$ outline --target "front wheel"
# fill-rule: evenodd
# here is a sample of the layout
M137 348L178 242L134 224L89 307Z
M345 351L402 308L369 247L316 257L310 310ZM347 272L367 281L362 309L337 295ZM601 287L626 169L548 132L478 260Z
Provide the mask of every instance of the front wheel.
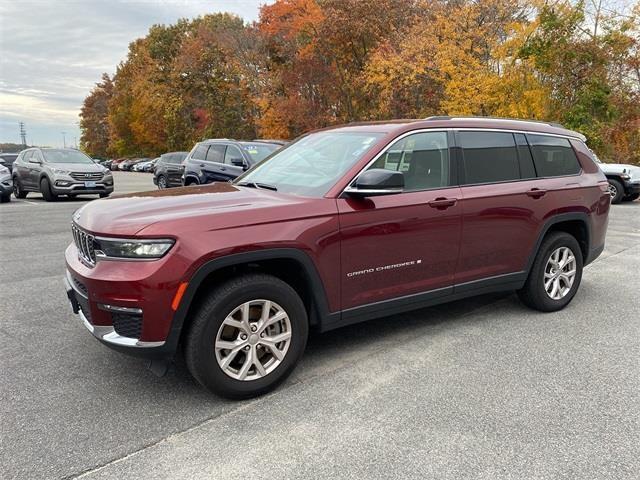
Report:
M104 193L100 193L99 196L101 198L106 198L110 196L110 192L106 192Z
M230 280L212 291L204 301L195 317L187 335L185 353L186 363L193 376L205 387L216 394L229 398L248 398L263 394L273 389L292 372L304 351L308 334L308 321L305 306L295 290L289 285L276 277L260 274L250 274Z
M552 232L546 236L541 245L535 259L524 287L518 293L519 297L523 303L531 308L545 312L551 312L560 310L570 303L577 291L580 285L583 267L583 259L581 250L576 238L566 232Z
M11 195L9 194L5 194L0 197L0 203L7 203L11 201Z
M167 181L165 176L164 175L160 175L157 179L157 185L159 189L163 189L167 188Z
M57 195L54 194L51 189L49 180L46 177L41 179L40 186L40 190L43 197L45 201L50 202L57 200Z

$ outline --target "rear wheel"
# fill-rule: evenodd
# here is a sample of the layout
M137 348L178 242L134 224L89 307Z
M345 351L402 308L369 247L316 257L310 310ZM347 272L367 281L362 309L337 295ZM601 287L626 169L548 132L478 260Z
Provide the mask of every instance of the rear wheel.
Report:
M551 232L544 239L537 254L524 287L518 293L522 302L531 308L546 312L558 311L568 305L575 295L580 285L583 266L582 252L576 239L570 234L563 232Z
M618 180L612 179L608 179L609 186L608 191L611 198L611 204L617 204L621 202L624 195L624 188L622 184Z
M45 201L50 202L57 200L57 195L54 194L51 190L50 184L48 179L46 177L41 179L40 186L40 191Z
M261 274L251 274L231 280L212 291L203 303L195 317L187 336L185 352L186 363L193 376L205 387L216 394L230 398L247 398L263 394L275 388L293 371L305 348L308 332L308 321L304 304L291 286L275 277Z
M24 191L22 186L18 179L14 177L13 182L13 192L15 197L19 199L23 199L27 197L28 192Z

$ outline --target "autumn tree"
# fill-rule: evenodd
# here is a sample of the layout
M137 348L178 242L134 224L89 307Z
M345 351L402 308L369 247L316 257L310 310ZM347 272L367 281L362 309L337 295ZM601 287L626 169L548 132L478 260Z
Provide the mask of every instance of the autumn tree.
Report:
M109 102L113 94L113 83L108 74L104 73L100 82L98 82L89 95L84 100L80 115L80 120L81 136L80 140L81 148L92 156L101 157L106 157L110 152L109 147L110 133L109 135L108 112Z

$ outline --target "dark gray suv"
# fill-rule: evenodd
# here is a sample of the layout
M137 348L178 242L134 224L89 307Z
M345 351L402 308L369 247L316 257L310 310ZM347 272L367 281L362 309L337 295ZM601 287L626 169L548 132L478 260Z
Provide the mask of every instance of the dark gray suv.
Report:
M29 192L40 192L46 201L53 201L60 195L66 195L70 197L88 194L98 194L101 198L109 196L113 191L113 177L110 171L95 162L85 154L75 149L33 148L21 152L13 165L12 177L14 194L16 198L25 198Z
M238 141L231 139L209 139L196 144L183 162L184 168L182 179L183 185L204 184L218 181L225 182L236 178L257 163L261 161L283 146L286 142L275 140Z

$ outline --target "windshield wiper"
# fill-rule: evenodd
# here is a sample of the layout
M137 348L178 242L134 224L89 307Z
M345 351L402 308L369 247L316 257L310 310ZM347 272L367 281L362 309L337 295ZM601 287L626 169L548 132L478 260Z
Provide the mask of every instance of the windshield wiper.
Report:
M240 186L244 186L254 188L266 189L274 191L277 191L277 187L273 185L263 183L255 182L241 182L237 184Z

